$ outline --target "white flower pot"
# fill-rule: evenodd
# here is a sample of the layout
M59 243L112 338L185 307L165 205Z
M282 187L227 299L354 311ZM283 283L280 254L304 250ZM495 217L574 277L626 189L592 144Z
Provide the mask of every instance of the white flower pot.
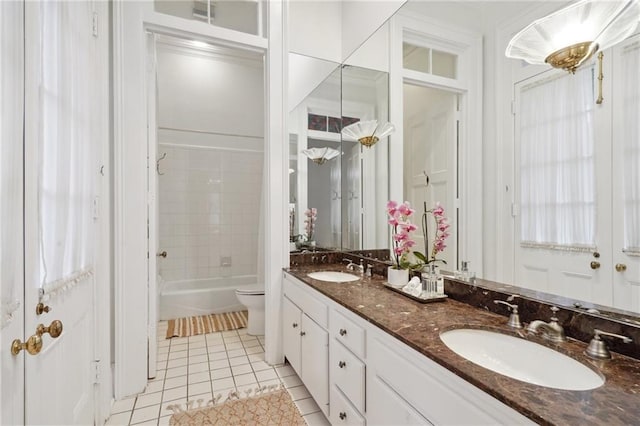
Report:
M389 267L387 271L387 281L389 285L395 288L401 288L407 285L409 281L409 273L408 269L394 269L393 267Z

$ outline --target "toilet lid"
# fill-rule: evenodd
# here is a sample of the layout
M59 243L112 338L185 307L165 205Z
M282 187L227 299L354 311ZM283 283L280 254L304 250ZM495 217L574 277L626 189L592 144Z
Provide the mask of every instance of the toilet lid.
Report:
M264 295L265 293L264 286L260 284L256 284L254 285L244 286L241 288L236 289L237 294L259 295Z

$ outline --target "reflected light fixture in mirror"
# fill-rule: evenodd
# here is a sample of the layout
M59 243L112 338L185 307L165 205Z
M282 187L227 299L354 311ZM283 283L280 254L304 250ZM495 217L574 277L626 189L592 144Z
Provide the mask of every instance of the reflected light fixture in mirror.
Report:
M515 35L510 42L505 53L507 57L521 59L531 64L548 64L555 68L559 68L572 73L598 50L604 50L625 39L635 31L640 15L640 0L616 0L612 1L594 0L581 0L534 22Z
M390 135L395 131L395 127L392 123L386 122L379 125L377 120L369 120L367 121L360 121L347 126L342 129L342 134L346 140L356 140L366 147L371 147L381 139Z
M335 149L328 147L322 148L314 148L303 150L302 153L315 163L320 165L325 163L326 161L331 160L339 155L339 151Z

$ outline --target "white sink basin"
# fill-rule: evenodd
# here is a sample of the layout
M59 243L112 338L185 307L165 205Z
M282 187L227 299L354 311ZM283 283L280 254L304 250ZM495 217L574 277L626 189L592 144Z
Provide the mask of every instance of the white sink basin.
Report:
M356 281L360 279L360 277L352 274L342 272L334 271L320 271L316 272L308 273L307 276L311 278L323 281L332 282L349 282Z
M455 329L441 333L440 338L449 348L459 355L480 366L509 377L525 382L551 388L570 390L588 390L596 388L604 384L604 379L596 372L574 359L542 345L512 336L484 330L472 329Z

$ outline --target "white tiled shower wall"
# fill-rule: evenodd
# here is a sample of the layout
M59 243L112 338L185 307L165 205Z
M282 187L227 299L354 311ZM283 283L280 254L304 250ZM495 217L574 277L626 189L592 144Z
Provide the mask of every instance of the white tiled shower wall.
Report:
M263 164L262 139L231 136L217 136L209 134L195 134L191 132L159 132L159 157L166 153L166 158L159 163L159 251L167 250L167 258L159 258L159 271L164 281L188 280L257 274L258 239L263 177ZM221 266L229 260L224 258L230 258L231 266Z

